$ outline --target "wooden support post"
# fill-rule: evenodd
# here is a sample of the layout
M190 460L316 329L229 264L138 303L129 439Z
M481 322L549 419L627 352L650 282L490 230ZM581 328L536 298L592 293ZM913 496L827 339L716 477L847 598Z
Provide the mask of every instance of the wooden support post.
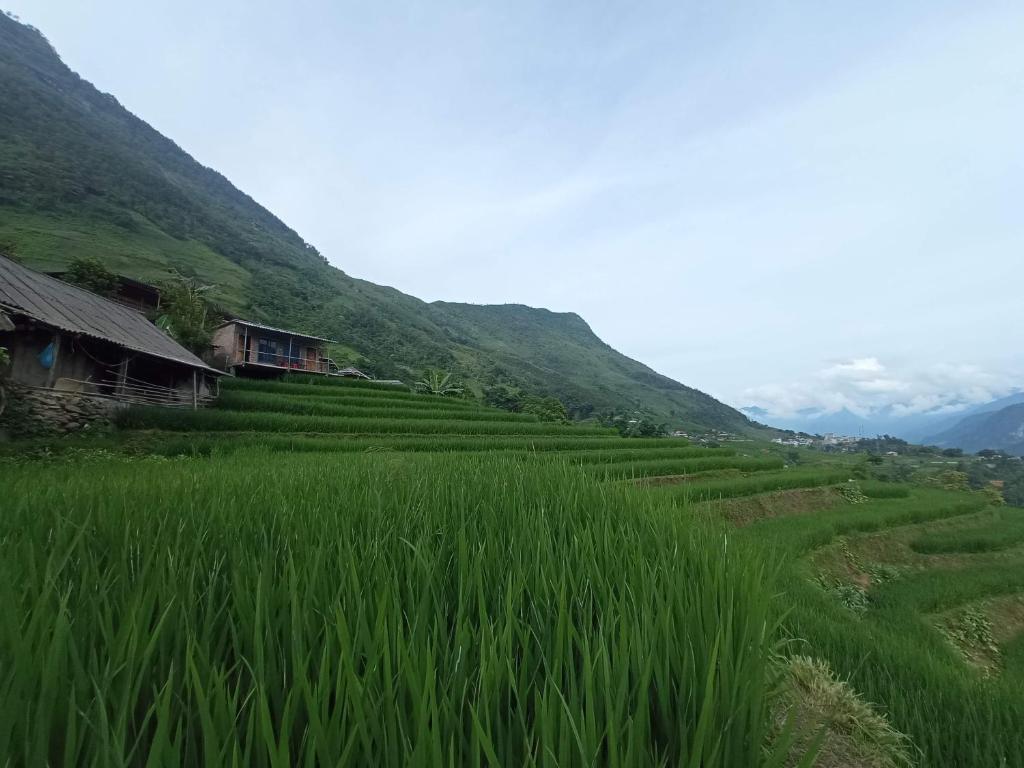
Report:
M287 361L286 367L290 370L292 365L292 337L289 336L288 344L288 348Z
M126 384L128 364L129 359L126 353L119 365L118 370L116 390L115 393L117 397L123 396Z
M62 335L56 331L52 342L53 346L53 359L47 375L47 388L53 388L57 376L57 372L60 360L60 354L62 343Z
M193 410L196 410L198 406L198 372L193 368L193 396L192 398Z

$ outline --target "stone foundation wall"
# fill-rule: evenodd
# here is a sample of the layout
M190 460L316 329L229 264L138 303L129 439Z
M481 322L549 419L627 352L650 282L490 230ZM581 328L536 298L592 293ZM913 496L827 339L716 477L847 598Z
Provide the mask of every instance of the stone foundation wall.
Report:
M58 435L109 427L119 404L111 400L87 394L29 387L8 381L5 385L7 393L7 408L0 417L0 431L5 432L9 438Z

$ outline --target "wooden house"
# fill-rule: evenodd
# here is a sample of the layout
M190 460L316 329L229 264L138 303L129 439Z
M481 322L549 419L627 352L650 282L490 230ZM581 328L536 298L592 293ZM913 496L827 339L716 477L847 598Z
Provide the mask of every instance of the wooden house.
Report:
M221 371L215 370L160 329L137 310L36 271L0 256L0 346L7 348L10 356L9 382L42 396L48 391L82 395L127 403L196 406L209 396Z
M138 310L143 313L153 315L160 309L161 299L160 289L155 286L124 275L116 275L117 284L113 293L106 297L112 300ZM63 271L52 271L45 274L63 281L67 273Z
M213 345L218 364L234 374L261 377L277 376L287 372L317 373L326 375L335 373L337 369L327 355L326 346L331 340L234 318L222 324L214 332Z

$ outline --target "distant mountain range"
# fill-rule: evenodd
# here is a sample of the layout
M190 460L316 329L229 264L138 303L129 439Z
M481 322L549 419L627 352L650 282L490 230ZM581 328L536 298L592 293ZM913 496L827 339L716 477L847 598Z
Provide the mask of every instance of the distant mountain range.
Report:
M989 420L981 418L1024 403L1024 390L990 402L970 405L964 404L954 412L947 406L940 410L909 414L896 406L877 410L865 417L844 409L837 412L807 409L786 417L773 416L768 410L755 406L746 407L741 409L748 417L777 428L816 434L832 433L855 436L871 437L886 434L915 443L941 445L945 447L959 447L972 451L987 447L1004 448L1003 444L979 444L996 439L1009 439L1007 435L973 433L969 439L966 432L957 431L962 423L979 425ZM996 420L993 425L1004 422Z
M985 449L1000 450L1010 454L1024 456L1024 395L1016 395L1011 398L1003 399L1012 402L1001 407L981 409L964 417L951 427L927 438L924 442L944 447L956 447L972 453Z
M639 410L674 427L720 429L736 432L757 432L759 428L738 411L697 390L662 375L606 345L578 315L516 305L488 306L424 301L391 288L355 278L334 267L291 228L217 172L203 166L167 138L69 69L40 32L0 13L0 248L32 267L48 271L60 270L77 257L97 257L116 273L149 282L165 279L170 269L216 287L211 296L226 313L339 340L329 351L339 363L355 365L381 377L415 380L427 366L450 370L473 392L498 384L559 398L577 418L606 412L633 413Z

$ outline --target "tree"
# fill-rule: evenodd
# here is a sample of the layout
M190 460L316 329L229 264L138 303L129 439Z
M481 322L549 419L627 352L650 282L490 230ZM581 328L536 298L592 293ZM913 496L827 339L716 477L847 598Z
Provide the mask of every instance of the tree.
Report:
M483 395L484 402L488 405L506 410L512 412L521 412L523 409L523 395L519 390L504 384L495 385L495 386L484 388Z
M457 386L452 377L452 373L435 369L426 369L421 380L415 382L415 386L418 390L432 394L442 396L454 396L462 393L463 389Z
M569 415L563 403L555 397L545 397L534 395L526 395L522 400L521 412L535 415L542 421L565 423L569 421Z
M65 281L102 296L109 297L115 294L119 285L119 280L116 274L107 269L98 259L90 257L73 259L64 275Z
M956 491L964 491L970 489L968 474L954 470L945 470L936 475L929 478L930 484L935 485L945 490Z
M194 279L184 277L175 273L174 277L160 285L161 303L164 313L157 319L156 324L181 344L196 354L202 354L208 350L212 339L212 325L209 315L209 307L205 297L213 287L198 284Z
M990 505L1001 506L1006 504L1006 500L1003 493L1002 486L998 486L993 484L989 484L984 487L982 491Z
M667 425L661 423L657 423L647 418L642 418L636 426L635 434L630 434L627 436L652 437L666 437L668 433Z
M0 241L0 255L2 255L10 260L20 264L22 261L19 255L19 250L17 242L10 240Z

